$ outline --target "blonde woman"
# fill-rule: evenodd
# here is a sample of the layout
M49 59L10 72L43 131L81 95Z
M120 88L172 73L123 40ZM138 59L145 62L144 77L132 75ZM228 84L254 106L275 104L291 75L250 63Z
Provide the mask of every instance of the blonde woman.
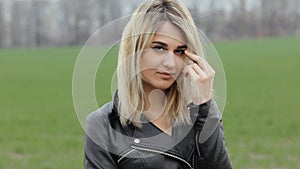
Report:
M135 11L123 32L118 58L118 87L113 100L88 116L86 123L85 152L85 159L84 164L86 169L116 169L120 168L135 169L141 168L146 169L183 169L187 168L202 169L228 169L232 168L227 149L225 145L221 116L216 104L212 99L212 89L215 73L213 69L204 58L200 57L203 53L197 30L189 12L180 2L173 0L149 0L144 3ZM206 124L210 127L203 129Z

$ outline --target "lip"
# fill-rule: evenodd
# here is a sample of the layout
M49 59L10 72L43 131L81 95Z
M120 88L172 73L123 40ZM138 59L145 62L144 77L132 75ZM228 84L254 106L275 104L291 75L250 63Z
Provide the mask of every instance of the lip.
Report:
M174 75L174 73L173 73L162 71L156 73L163 78L168 79L173 77Z

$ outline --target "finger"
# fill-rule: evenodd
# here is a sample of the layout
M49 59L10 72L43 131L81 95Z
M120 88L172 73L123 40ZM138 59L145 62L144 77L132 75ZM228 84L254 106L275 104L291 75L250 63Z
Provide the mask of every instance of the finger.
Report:
M201 70L201 69L196 63L193 63L185 65L185 67L191 67L197 72ZM202 69L202 71L203 71L203 70Z
M190 59L195 63L198 64L199 61L200 63L200 58L196 55L192 53L187 50L184 51L185 53L188 57Z
M207 76L206 72L205 72L199 67L200 66L195 63L194 63L192 64L191 64L185 67L185 71L184 71L186 76L186 74L188 74L190 69L194 71L199 77L200 78L206 78Z
M212 67L205 58L204 60L203 58L203 64L205 65L207 74L210 75L214 75L215 73L215 71Z
M198 77L199 79L199 75L194 71L192 67L186 67L186 71L188 75L188 77L192 79L192 81L196 81L197 79Z
M201 57L190 52L186 50L188 56L189 53L190 55L189 59L190 58L191 59L195 58L197 60L195 61L193 62L197 62L200 67L210 76L215 74L215 71L204 57Z
M202 70L200 69L198 65L194 64L195 65L189 65L185 67L185 73L187 77L187 75L189 76L195 81L201 79L205 79L207 78L207 74Z
M201 74L202 71L203 73L203 71L199 66L199 65L195 63L190 65L197 74Z
M207 70L207 66L203 63L205 60L204 58L190 52L186 50L185 49L185 53L188 57L190 59L195 63L199 65L201 68L202 69L206 72Z

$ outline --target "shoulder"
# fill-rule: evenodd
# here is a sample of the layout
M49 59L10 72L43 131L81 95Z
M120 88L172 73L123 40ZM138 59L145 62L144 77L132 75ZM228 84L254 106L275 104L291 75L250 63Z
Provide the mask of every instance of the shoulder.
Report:
M113 111L113 102L111 101L105 104L101 107L93 112L87 116L86 121L86 125L93 123L96 124L94 123L106 124L106 126L109 122L109 116Z
M96 144L99 145L104 146L108 145L109 141L108 142L109 136L108 138L108 133L111 132L110 122L109 118L111 113L112 114L114 112L113 109L113 104L112 102L108 102L98 109L93 112L87 116L85 125L85 129L86 139L91 140Z

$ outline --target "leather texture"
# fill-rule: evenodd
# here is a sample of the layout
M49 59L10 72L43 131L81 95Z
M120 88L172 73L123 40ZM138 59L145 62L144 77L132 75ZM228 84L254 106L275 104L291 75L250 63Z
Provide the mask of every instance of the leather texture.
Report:
M229 156L225 143L222 121L222 117L215 102L212 100L200 105L189 104L189 110L193 124L173 127L172 132L172 137L166 134L145 118L140 129L132 125L122 126L119 119L119 114L117 110L118 99L116 94L114 100L106 104L88 116L86 122L86 130L84 148L85 154L84 165L85 169L193 169L231 169L232 165Z

